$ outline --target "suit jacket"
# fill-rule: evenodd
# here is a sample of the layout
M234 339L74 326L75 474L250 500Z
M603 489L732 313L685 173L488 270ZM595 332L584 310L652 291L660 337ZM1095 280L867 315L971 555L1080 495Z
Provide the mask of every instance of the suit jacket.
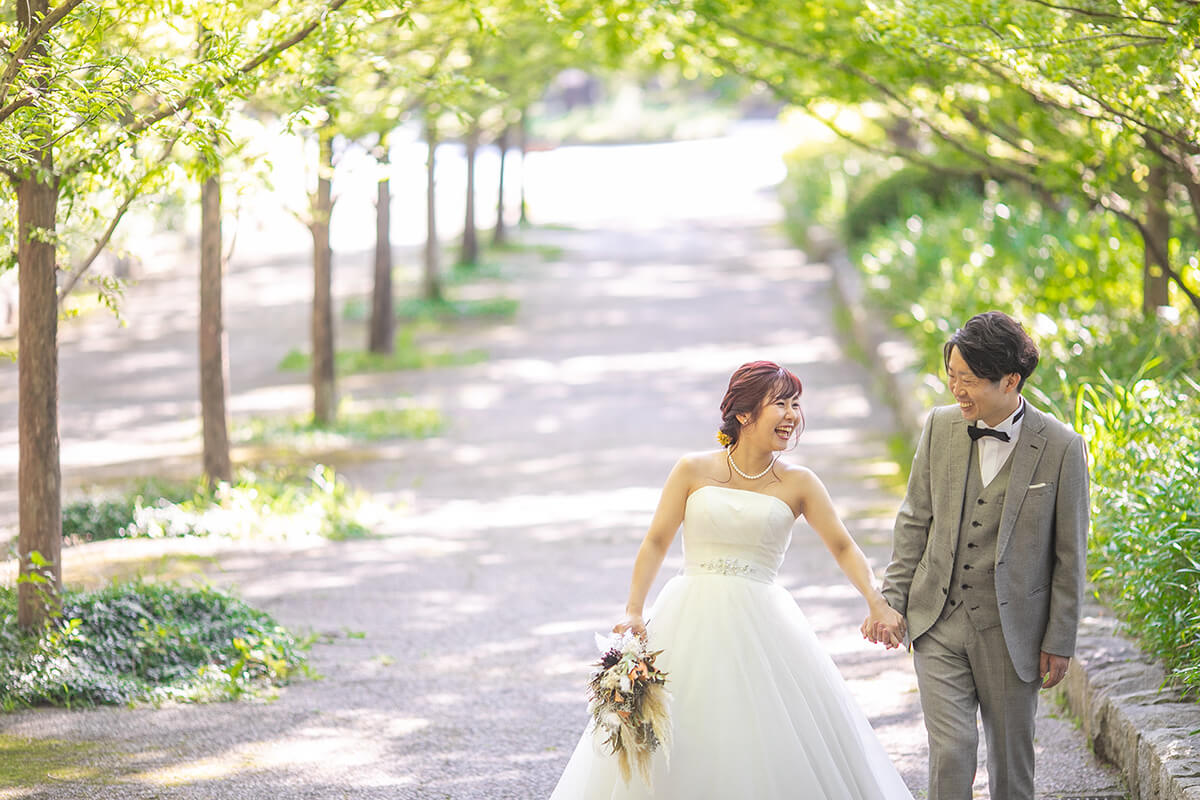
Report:
M995 585L1004 640L1018 676L1029 682L1038 678L1040 652L1073 657L1084 584L1087 534L1089 525L1089 483L1085 445L1080 434L1026 402L1026 410L1012 458L1010 482L1003 505L996 550ZM936 407L926 420L914 459L906 495L895 524L892 560L885 573L883 593L890 605L905 616L911 640L923 635L937 621L945 606L959 539L971 442L958 406Z

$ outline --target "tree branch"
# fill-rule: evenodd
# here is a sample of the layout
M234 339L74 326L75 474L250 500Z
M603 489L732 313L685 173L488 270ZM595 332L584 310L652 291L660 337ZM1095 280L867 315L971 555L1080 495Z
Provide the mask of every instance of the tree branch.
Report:
M151 176L167 161L182 132L180 131L164 145L163 151L152 167L137 180L113 215L101 236L97 238L92 249L77 268L71 273L58 295L60 308L82 276L88 271L110 241L119 223L132 204L142 194L142 189Z
M1024 0L1024 1L1058 11L1066 12L1095 19L1104 19L1116 21L1137 22L1162 25L1172 27L1178 25L1177 21L1167 20L1159 20L1143 17L1122 15L1088 9L1080 7L1059 5L1043 0Z
M48 32L85 0L65 0L60 6L49 11L26 35L22 40L16 51L11 54L3 72L0 76L0 103L6 99L10 85L30 54Z
M31 87L24 92L20 98L12 101L6 106L0 110L0 124L2 122L22 107L32 104L34 100L38 97L38 92Z
M340 9L349 0L331 0L320 15L293 33L242 64L216 82L216 88L225 88L237 78L252 72L264 63L302 41L313 32L327 15ZM154 111L136 121L126 129L128 135L135 136L166 118L188 107L198 99L197 95L189 93L171 103L164 104Z

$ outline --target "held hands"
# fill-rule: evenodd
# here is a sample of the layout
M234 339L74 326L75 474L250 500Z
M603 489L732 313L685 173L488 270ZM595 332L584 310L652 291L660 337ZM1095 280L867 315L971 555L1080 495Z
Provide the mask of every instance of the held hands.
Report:
M626 613L622 620L615 625L612 629L613 633L621 634L628 631L639 637L644 641L646 637L646 631L644 619L641 614Z
M870 610L860 629L864 638L874 643L882 643L889 649L903 645L906 632L906 624L902 615L888 605L881 599L877 602L871 604Z

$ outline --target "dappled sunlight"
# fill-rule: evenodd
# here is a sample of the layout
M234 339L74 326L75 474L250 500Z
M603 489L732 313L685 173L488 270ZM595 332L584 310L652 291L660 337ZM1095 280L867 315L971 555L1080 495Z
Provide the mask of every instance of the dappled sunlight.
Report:
M827 264L811 264L767 227L780 218L770 187L781 175L776 135L764 129L742 140L630 148L566 148L529 157L531 213L538 222L568 221L575 231L532 230L528 240L564 250L552 259L519 266L504 291L522 302L511 322L448 326L428 334L435 347L485 349L486 360L458 368L340 376L338 395L371 407L413 402L440 409L446 429L427 439L391 439L331 454L340 475L377 505L373 536L359 540L119 542L70 550L65 559L70 580L100 581L113 574L210 581L261 607L300 636L312 636L309 664L320 678L282 686L271 701L150 709L20 713L5 720L12 732L57 729L104 746L103 771L131 793L215 794L233 785L254 796L454 797L458 800L546 796L587 720L585 680L597 656L593 635L610 630L622 613L635 555L672 464L684 451L713 448L720 396L734 366L766 357L796 368L804 382L809 427L788 459L813 466L829 484L840 512L863 517L850 527L878 563L893 513L878 483L892 476L880 456L887 411L863 395L863 369L847 357L832 326ZM147 286L129 294L134 330L112 333L109 319L63 348L63 452L68 474L131 469L127 456L153 475L179 462L198 472L200 450L195 358L194 275L159 306ZM311 280L308 257L264 250L250 259L242 250L225 278L233 419L310 410L313 396L305 374L277 371L283 354L308 347ZM865 607L813 530L800 522L781 577L873 716L906 736L907 661L864 644L856 629ZM335 297L367 297L371 263L362 237L339 250ZM651 599L683 565L677 537L650 592ZM338 346L361 346L365 323L339 319ZM420 254L406 251L397 273L411 290ZM17 455L12 425L0 427L0 454ZM16 477L0 465L0 505ZM342 237L373 217L339 221ZM118 354L120 375L105 371L109 354Z
M446 501L427 511L407 517L396 516L385 526L388 534L405 536L419 531L432 535L440 534L459 535L470 530L527 529L532 526L562 530L561 536L548 531L534 535L540 540L551 541L575 535L563 523L587 522L591 527L619 527L635 520L647 523L658 499L659 490L648 487L626 487L605 491L586 491L570 494L537 495L521 494L489 501L467 499Z

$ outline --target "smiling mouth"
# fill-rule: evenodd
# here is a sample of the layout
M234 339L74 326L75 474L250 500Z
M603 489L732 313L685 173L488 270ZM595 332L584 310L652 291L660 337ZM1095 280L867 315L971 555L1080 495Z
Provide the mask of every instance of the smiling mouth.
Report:
M775 432L782 438L790 438L794 430L793 426L782 426L775 429Z

